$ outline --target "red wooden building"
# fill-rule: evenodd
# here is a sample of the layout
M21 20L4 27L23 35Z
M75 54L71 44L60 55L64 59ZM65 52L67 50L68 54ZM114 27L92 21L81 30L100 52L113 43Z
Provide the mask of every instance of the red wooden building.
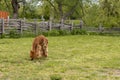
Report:
M2 18L7 19L9 15L9 13L5 11L0 11L0 18Z

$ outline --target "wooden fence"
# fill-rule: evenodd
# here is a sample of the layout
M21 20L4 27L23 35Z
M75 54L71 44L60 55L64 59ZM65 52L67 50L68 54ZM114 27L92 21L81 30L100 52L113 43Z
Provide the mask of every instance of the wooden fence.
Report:
M8 34L11 30L15 30L20 34L22 34L26 31L31 32L35 34L37 34L41 31L47 31L55 29L60 30L60 29L65 30L71 30L73 26L72 24L64 24L64 25L62 28L60 23L53 23L50 21L47 22L43 21L39 22L41 21L31 20L33 21L28 21L25 19L0 19L0 34Z
M47 31L55 29L60 30L67 30L71 31L73 29L83 29L89 32L99 32L112 33L112 32L116 33L120 33L120 27L107 28L103 28L87 27L83 27L81 28L79 24L77 25L73 25L72 23L70 24L64 24L66 23L62 24L58 23L53 23L52 21L48 21L44 22L46 21L40 21L42 22L35 20L29 21L25 19L0 19L0 34L9 34L10 32L10 31L14 30L19 34L24 34L24 32L37 34L42 31Z

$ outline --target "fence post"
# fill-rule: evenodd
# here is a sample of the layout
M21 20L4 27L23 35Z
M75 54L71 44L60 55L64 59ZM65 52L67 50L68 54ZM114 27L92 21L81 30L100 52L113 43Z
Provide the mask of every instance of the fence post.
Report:
M61 31L64 26L64 19L61 19L60 25L60 29Z
M73 22L72 22L70 27L70 31L74 30L73 29Z
M35 30L35 34L36 36L38 32L37 31L37 23L35 18L34 23L35 27L34 25L35 29L34 27Z
M80 29L83 29L83 23L84 25L82 18L80 21L80 27L79 25Z
M1 24L2 34L4 34L4 19L2 17L1 22Z
M19 28L20 31L20 35L22 35L22 21L20 19L20 30Z
M98 29L101 34L104 30L104 27L103 29L102 24L99 24L99 25Z
M26 19L24 16L23 25L24 26L25 25Z
M7 26L9 26L9 23L10 19L8 15L7 20Z
M50 18L50 21L48 23L48 30L51 31L52 24L52 20Z

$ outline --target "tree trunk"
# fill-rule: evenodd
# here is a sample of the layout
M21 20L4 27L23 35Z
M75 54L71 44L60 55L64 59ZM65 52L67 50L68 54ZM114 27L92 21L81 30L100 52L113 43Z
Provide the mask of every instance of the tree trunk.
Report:
M60 16L60 24L61 24L60 28L61 30L64 26L64 16L62 7L63 7L62 3L60 3L62 2L58 3L58 8Z
M18 4L17 0L12 0L11 2L13 10L13 18L16 18L14 19L18 18L18 11L20 7L19 2Z

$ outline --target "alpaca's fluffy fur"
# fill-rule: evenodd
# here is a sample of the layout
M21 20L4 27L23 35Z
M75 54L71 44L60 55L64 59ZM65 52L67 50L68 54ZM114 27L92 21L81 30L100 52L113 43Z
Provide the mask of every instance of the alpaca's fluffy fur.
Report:
M30 56L31 60L36 59L34 58L39 58L43 56L46 57L48 56L48 40L45 36L41 35L37 37L36 37L33 42L32 46L32 50L30 52Z

